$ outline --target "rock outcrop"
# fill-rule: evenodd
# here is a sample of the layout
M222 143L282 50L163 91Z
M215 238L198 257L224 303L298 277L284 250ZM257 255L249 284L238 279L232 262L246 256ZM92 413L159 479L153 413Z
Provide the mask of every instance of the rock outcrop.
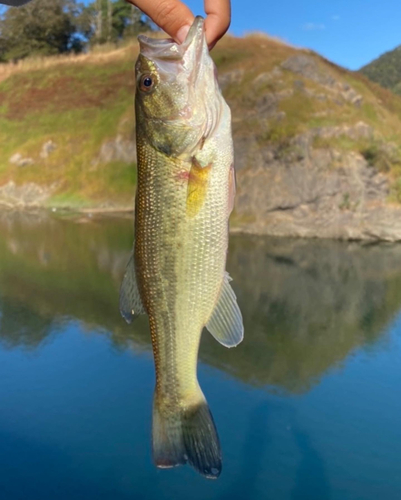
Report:
M401 207L387 203L389 192L389 179L368 164L364 157L353 152L343 154L331 149L314 149L311 145L311 134L305 137L299 136L292 141L293 153L288 153L286 157L277 158L277 153L272 147L258 148L253 139L237 141L237 148L241 148L237 155L243 161L237 164L237 184L238 188L235 208L234 227L238 231L279 236L312 237L347 239L372 239L392 241L401 240Z
M0 208L39 208L44 206L46 202L54 191L55 186L45 187L39 185L35 183L25 183L21 185L17 185L12 180L0 187Z
M306 53L301 53L292 56L269 72L260 73L253 82L253 87L262 88L266 84L265 91L258 95L255 106L250 108L240 124L234 127L235 160L237 176L237 195L232 225L233 231L280 236L358 240L375 240L396 241L401 240L401 206L397 203L391 203L392 184L388 173L393 161L398 162L396 146L386 142L374 127L365 121L310 127L302 133L292 133L286 112L279 109L281 103L297 95L301 107L302 94L313 103L318 101L323 103L322 112L314 115L321 123L333 121L333 105L347 107L353 114L363 103L363 97L345 81L314 57ZM260 125L260 131L250 134L245 125L253 121ZM285 70L301 80L290 77L290 83L283 84ZM378 149L384 160L380 165ZM276 81L277 90L272 86L271 81Z
M18 167L24 167L33 165L35 163L33 159L28 157L24 157L21 153L15 153L10 157L9 162L10 164L15 165Z
M115 139L105 142L101 147L98 158L94 160L94 164L103 163L108 163L114 161L120 161L128 163L136 163L137 158L136 153L136 147L135 136L132 137L131 140L125 139L122 136L118 135Z

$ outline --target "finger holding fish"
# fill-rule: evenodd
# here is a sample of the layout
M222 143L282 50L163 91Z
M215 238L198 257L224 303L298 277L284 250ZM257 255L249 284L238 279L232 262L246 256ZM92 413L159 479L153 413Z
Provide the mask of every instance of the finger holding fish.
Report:
M194 15L186 5L179 0L126 0L130 3L134 5L151 18L154 22L177 42L180 43L184 42L191 27L194 21ZM231 9L230 0L205 0L205 11L207 15L205 22L206 39L210 50L212 49L220 38L225 34L229 27L231 18Z

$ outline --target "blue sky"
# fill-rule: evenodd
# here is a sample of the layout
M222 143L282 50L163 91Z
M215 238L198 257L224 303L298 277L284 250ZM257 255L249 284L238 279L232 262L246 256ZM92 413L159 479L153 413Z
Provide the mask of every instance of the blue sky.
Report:
M297 46L311 48L336 63L351 69L357 69L383 53L401 44L401 2L397 0L321 0L232 0L233 13L231 30L236 36L252 31L263 31L271 35L277 36L286 41ZM184 0L195 14L203 14L203 0Z
M401 44L401 2L397 0L338 0L334 1L326 0L232 0L233 13L231 31L237 35L256 30L277 36L297 46L311 48L336 63L351 69L357 69L383 53ZM203 13L203 0L186 0L187 5L196 13Z

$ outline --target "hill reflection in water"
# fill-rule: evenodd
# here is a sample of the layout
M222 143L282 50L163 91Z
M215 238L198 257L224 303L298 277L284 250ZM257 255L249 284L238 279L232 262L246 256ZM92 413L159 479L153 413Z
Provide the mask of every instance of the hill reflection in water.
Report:
M354 350L367 347L385 337L386 327L401 307L401 245L364 245L329 241L276 239L234 235L231 239L228 267L244 318L245 340L239 348L228 350L222 347L205 330L199 355L202 361L248 384L297 393L306 391L327 371L341 364ZM3 213L0 217L0 335L3 347L36 349L58 332L58 325L68 320L79 321L83 330L94 330L109 337L117 348L150 349L150 340L146 318L140 318L131 326L125 325L118 312L118 292L133 237L131 217L98 217L56 218L39 214Z

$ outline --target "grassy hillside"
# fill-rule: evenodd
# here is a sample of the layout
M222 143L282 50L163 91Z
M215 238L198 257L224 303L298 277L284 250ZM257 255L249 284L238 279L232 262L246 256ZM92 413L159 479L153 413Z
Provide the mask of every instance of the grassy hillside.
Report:
M33 183L51 190L51 196L45 203L50 206L101 207L131 206L135 184L134 159L129 160L119 146L128 147L134 139L134 64L138 46L133 45L106 53L24 62L18 65L0 65L0 187L12 181L18 186ZM362 75L344 70L308 51L301 51L265 36L253 35L242 39L227 37L214 49L213 55L218 67L224 93L233 111L234 137L252 136L260 147L272 143L284 157L292 148L291 139L298 135L322 129L337 130L332 134L314 133L315 147L360 152L369 162L390 176L394 187L392 198L399 199L398 188L401 184L401 165L399 151L401 144L401 99L370 81ZM361 122L372 129L372 135L354 135L346 130ZM43 147L49 140L55 149L43 155ZM309 63L303 66L295 60L297 56L306 56ZM272 98L274 102L274 113L269 112Z
M130 201L135 180L135 170L129 165L116 161L104 164L97 161L102 144L118 134L126 138L132 138L134 117L133 106L133 60L136 55L128 48L106 54L38 62L36 66L22 65L2 79L0 86L0 139L2 146L0 152L0 184L13 179L16 183L33 182L46 185L56 185L52 204L87 204L91 201L97 202L106 198ZM10 164L9 159L15 152L34 160L34 164L25 167ZM54 142L56 149L45 160L39 156L44 143L50 140Z

